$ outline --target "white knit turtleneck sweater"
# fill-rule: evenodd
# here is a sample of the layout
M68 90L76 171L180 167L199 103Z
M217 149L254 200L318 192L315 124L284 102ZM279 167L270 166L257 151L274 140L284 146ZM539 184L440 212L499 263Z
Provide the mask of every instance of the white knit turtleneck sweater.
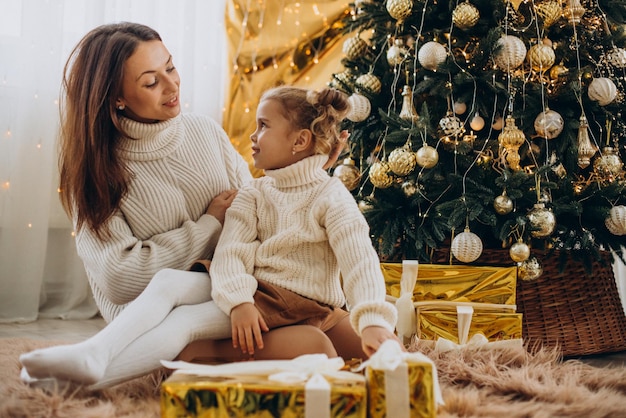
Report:
M240 191L227 212L223 230L210 269L213 286L212 296L220 308L228 314L237 305L247 302L254 303L253 296L257 287L257 278L285 288L304 296L337 307L349 306L352 326L359 335L366 326L379 325L393 332L396 320L396 311L394 306L385 301L385 285L377 255L371 243L368 226L351 194L339 180L329 176L322 167L328 156L318 155L300 161L285 168L265 171L266 176L255 180Z
M105 320L110 321L123 309L124 305L137 297L144 289L156 272L164 268L188 269L195 260L211 257L222 227L217 219L205 214L210 201L218 194L228 189L238 189L252 179L247 164L233 147L224 131L215 121L200 115L182 114L170 120L153 124L140 123L123 118L123 125L133 139L122 139L119 149L121 157L125 159L132 176L127 196L122 201L119 209L108 223L112 237L103 241L98 239L88 227L79 230L76 239L78 253L83 260L96 302Z

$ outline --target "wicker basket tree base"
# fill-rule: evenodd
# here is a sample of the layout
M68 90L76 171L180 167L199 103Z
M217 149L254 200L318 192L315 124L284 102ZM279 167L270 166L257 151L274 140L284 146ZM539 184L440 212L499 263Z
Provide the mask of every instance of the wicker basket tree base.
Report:
M617 289L609 253L603 254L603 261L594 261L591 274L586 271L582 262L569 260L563 272L559 271L559 253L539 254L533 250L533 254L542 261L543 274L537 279L533 281L518 280L516 300L519 312L523 313L522 331L525 342L531 347L536 347L538 344L551 347L559 347L564 357L571 357L622 351L626 351L626 317ZM470 264L490 266L511 266L512 262L507 250L497 250L486 249L478 260ZM433 253L432 264L450 264L450 254L448 250L437 250ZM463 264L453 258L452 264Z

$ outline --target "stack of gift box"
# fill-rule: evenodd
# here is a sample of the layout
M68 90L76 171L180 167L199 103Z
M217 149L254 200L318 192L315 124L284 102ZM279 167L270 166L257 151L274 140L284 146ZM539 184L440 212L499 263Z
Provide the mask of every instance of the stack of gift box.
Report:
M215 365L202 365L179 362L164 362L165 366L176 370L161 386L161 409L163 418L203 417L326 418L434 418L442 401L435 364L423 354L403 351L395 341L386 341L372 357L358 366L346 365L341 358L328 358L324 355L308 355L285 361L253 361ZM480 335L487 342L521 340L522 314L516 313L515 298L517 272L515 268L434 265L422 264L409 260L402 263L382 263L381 268L385 277L388 299L399 307L398 334L406 339L415 337L434 342L446 341L453 345L464 345Z
M435 342L442 340L458 345L466 344L477 336L489 342L512 340L522 342L522 314L516 312L515 300L516 296L517 267L496 267L419 264L411 259L401 263L381 263L381 268L385 277L388 300L395 302L399 312L398 333L405 341L414 337Z

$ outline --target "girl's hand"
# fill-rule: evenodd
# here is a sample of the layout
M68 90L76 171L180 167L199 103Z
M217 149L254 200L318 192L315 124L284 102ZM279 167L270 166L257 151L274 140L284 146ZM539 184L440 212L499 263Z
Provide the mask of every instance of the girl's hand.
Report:
M376 326L370 326L363 329L361 334L362 348L365 353L368 357L375 353L383 342L390 339L397 341L404 352L406 349L397 336L393 333L382 327Z
M327 161L323 167L325 171L326 170L332 167L336 162L341 154L344 150L348 141L350 134L347 130L344 130L340 133L338 141L330 152L329 157Z
M232 330L232 340L234 348L241 348L242 353L254 356L255 344L259 349L263 349L262 331L270 331L257 308L251 303L243 303L232 309L230 313Z
M237 190L228 190L221 193L214 198L210 203L207 209L206 214L214 216L219 222L223 225L225 217L225 213L232 203L237 193Z

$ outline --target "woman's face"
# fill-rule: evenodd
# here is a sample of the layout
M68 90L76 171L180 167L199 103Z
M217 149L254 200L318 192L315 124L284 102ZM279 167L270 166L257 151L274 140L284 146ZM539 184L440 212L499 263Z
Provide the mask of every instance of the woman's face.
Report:
M154 41L140 42L135 51L125 62L122 83L122 97L118 98L115 106L124 106L123 114L131 119L139 122L150 123L171 119L180 113L179 93L180 77L173 63L171 55L161 41L155 40Z

